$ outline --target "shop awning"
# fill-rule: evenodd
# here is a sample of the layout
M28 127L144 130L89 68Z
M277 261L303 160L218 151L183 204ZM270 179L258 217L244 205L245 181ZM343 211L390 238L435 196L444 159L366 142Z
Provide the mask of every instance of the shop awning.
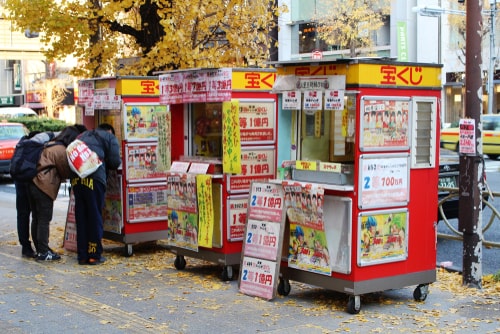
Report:
M277 75L276 79L271 92L274 93L281 93L287 91L292 91L297 89L296 85L297 81L297 77L294 75Z

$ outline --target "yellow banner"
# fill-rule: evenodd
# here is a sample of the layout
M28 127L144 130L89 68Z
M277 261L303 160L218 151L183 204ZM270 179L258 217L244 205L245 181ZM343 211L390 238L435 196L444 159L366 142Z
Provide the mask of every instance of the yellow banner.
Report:
M196 176L197 191L198 211L199 223L198 246L212 248L212 242L214 226L214 213L212 193L212 176L201 174Z
M441 87L441 66L432 64L404 63L389 62L385 63L360 63L344 64L332 62L318 65L284 66L278 69L278 75L315 76L342 75L346 75L346 84L351 85L368 85L388 87L406 87L413 88L434 87L436 88Z
M276 72L272 71L273 72L249 71L242 71L232 70L232 89L239 91L270 91L274 84L276 77Z
M149 77L138 78L128 79L122 79L118 80L116 88L116 95L129 96L159 96L159 80Z
M223 172L230 174L242 174L241 153L241 145L239 119L239 100L232 100L227 102L223 102L222 109L222 123L223 155Z

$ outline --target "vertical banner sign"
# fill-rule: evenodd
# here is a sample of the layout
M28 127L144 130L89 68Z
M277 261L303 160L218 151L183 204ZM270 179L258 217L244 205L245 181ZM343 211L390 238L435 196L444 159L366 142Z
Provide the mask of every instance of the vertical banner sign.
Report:
M274 184L258 182L252 182L249 199L246 229L243 242L239 287L240 291L245 294L264 298L269 300L274 298L277 285L277 279L279 272L281 253L283 240L285 219L283 187L279 184Z
M212 248L212 243L214 224L214 215L212 193L212 176L201 174L196 176L199 220L198 225L199 230L198 239L198 246ZM196 231L193 227L193 232L197 232Z
M459 153L466 154L476 154L475 126L475 119L460 119L459 126Z
M239 114L239 102L236 100L232 100L227 102L223 102L222 128L223 134L223 169L224 173L235 174L241 174L242 170L241 163L241 142L240 137Z
M171 165L171 116L170 111L163 113L158 113L158 142L156 156L157 154L157 164L156 171L166 171L170 169Z
M398 56L398 60L401 61L408 61L408 50L407 31L407 27L406 22L402 21L398 21L397 24L397 36Z

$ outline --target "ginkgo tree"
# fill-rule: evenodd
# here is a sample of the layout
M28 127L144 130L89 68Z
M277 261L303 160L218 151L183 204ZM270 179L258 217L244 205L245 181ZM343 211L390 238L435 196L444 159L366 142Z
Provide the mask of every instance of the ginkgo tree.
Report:
M384 21L390 13L390 0L319 0L317 14L314 18L316 25L317 36L323 40L329 45L335 45L340 49L349 49L349 57L355 57L360 55L363 49L369 50L373 43L373 33L379 29L384 25Z
M4 6L9 12L9 17L20 31L30 30L39 33L40 40L46 46L43 51L49 61L64 59L70 56L76 58L79 65L73 70L72 75L92 77L111 74L128 75L150 75L157 71L202 67L243 66L258 66L269 60L269 50L277 41L271 39L269 32L277 28L275 19L281 10L271 0L82 0L4 0ZM137 59L118 68L119 59Z

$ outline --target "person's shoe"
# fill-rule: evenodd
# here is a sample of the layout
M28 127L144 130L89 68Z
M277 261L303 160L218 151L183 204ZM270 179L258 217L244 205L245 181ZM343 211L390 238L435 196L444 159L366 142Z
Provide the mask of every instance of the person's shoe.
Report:
M78 260L78 264L81 265L88 265L88 263L89 265L88 260Z
M92 258L91 257L88 261L89 266L90 265L94 265L103 264L106 260L106 258L102 256L98 259Z
M41 254L43 253L38 254L37 259L39 261L54 261L59 260L62 258L56 253L51 252L53 251L49 251L46 253Z
M22 256L28 258L35 258L37 257L37 253L30 247L23 247L22 252Z

